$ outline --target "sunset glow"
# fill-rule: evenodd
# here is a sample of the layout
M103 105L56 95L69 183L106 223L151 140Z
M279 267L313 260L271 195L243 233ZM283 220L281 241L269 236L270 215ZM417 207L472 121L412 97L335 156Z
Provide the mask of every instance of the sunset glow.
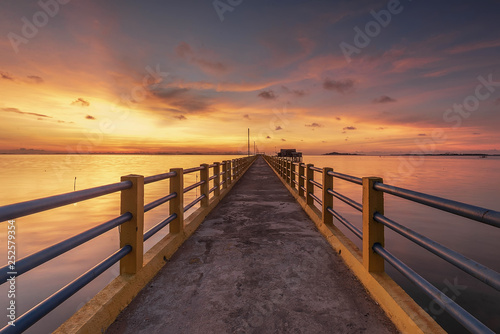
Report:
M1 4L0 75L0 152L15 152L20 149L65 153L114 152L122 153L195 152L247 152L247 127L258 150L273 153L275 148L294 147L308 155L331 152L402 153L420 152L429 153L458 152L499 153L500 147L500 40L498 33L500 4L490 1L274 1L200 1L42 1L5 1Z

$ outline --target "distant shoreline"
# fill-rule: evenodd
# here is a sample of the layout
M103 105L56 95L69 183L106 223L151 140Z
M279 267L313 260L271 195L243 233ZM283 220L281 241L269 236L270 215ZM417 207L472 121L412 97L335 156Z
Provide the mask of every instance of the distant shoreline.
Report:
M411 153L389 154L367 154L359 153L361 154L355 153L344 153L333 152L329 153L325 153L321 155L327 155L350 156L457 156L461 157L474 156L482 156L486 157L491 156L500 156L500 154L494 154L472 153L439 153L417 154Z
M194 152L190 153L182 152L163 152L155 153L139 152L129 153L107 152L85 153L73 153L51 152L42 152L34 150L25 150L27 151L5 152L0 152L0 156L3 155L141 155L145 156L164 155L231 155L246 156L246 153L230 152L220 152L210 153ZM433 156L456 157L493 157L500 156L500 154L466 153L445 153L421 154L403 153L395 154L359 153L348 153L330 152L332 153L314 154L305 154L305 156L311 155L326 156L385 156L389 157L400 156Z

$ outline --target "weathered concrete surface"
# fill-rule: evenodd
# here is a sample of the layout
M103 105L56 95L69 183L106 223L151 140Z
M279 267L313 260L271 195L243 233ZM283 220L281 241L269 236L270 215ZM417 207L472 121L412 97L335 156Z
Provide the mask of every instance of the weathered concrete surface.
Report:
M397 333L396 329L380 308L370 298L360 284L329 245L263 159L259 158L228 195L208 217L191 238L186 241L150 284L136 298L109 329L107 333L360 333Z

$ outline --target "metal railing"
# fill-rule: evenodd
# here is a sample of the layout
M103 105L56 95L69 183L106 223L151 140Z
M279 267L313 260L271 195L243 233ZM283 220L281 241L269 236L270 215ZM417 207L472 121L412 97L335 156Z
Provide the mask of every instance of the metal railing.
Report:
M143 266L143 243L165 227L170 224L170 233L181 233L184 226L184 212L200 203L201 210L208 210L210 202L225 193L229 184L237 180L254 161L254 157L246 157L229 161L217 162L187 169L175 168L166 173L146 177L138 175L122 176L121 182L79 191L4 206L0 208L0 222L6 221L110 194L121 191L121 215L104 223L76 235L0 268L0 284L6 283L8 279L19 276L117 227L121 227L120 242L123 246L101 262L20 316L13 322L14 326L8 324L0 330L0 333L19 333L26 330L109 268L116 263L120 262L120 274L136 274ZM156 200L144 205L144 185L164 180L170 180L170 193ZM144 233L144 213L168 202L170 205L169 216ZM184 174L200 172L200 181L184 188ZM184 194L199 187L201 195L183 207ZM209 189L210 182L214 186ZM210 169L213 175L209 176Z
M429 297L434 299L446 312L467 329L473 333L494 333L492 331L454 301L445 295L434 286L384 248L384 226L392 230L491 287L500 291L500 273L499 273L404 226L385 216L383 194L388 194L480 222L498 228L500 227L500 212L385 184L381 178L365 177L361 178L335 172L330 167L320 168L301 163L292 167L290 162L281 158L266 156L266 160L298 196L303 206L307 206L326 226L333 226L333 217L345 226L357 237L371 247L362 250L363 264L368 272L384 272L384 261L390 264ZM338 199L357 210L363 213L363 231L358 228L333 209L333 197ZM348 197L333 190L333 178L344 180L362 186L363 196L363 205ZM298 168L298 174L299 184L290 180L289 168ZM314 180L314 172L322 173L322 183ZM314 186L322 192L322 199L314 194ZM315 202L320 205L321 210L317 210ZM367 232L372 230L377 233Z

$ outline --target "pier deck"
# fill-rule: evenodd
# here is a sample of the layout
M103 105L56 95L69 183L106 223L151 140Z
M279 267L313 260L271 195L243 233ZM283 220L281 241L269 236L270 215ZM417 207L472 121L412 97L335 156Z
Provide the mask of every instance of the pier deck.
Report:
M200 227L179 249L159 273L120 315L106 333L334 333L397 333L396 328L318 231L313 223L264 160L260 156L233 189L209 215Z

